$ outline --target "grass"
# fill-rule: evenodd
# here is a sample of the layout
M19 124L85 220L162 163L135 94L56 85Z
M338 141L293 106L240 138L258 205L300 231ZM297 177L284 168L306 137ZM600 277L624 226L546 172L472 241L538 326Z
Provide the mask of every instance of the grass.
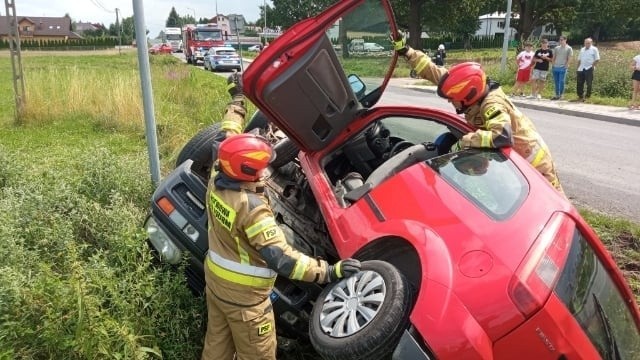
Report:
M14 125L10 59L0 56L0 147L0 237L3 241L0 254L0 359L198 359L202 346L206 308L202 298L193 298L180 274L170 267L154 264L141 229L152 190L149 174L135 54L69 56L48 54L23 56L28 98L22 125ZM179 63L170 57L151 57L156 122L158 126L161 161L165 175L171 169L180 148L197 130L219 119L228 99L223 78ZM636 295L640 294L639 259L640 229L638 225L594 213L583 213L604 240L628 278ZM282 359L319 359L310 347L298 345ZM378 70L362 65L372 72Z

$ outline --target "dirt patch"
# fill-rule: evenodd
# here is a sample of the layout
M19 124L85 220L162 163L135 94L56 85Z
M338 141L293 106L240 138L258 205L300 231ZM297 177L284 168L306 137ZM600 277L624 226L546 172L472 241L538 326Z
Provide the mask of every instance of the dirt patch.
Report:
M640 41L627 41L625 42L599 42L596 46L600 49L604 49L623 50L621 51L628 50L636 50L640 52Z

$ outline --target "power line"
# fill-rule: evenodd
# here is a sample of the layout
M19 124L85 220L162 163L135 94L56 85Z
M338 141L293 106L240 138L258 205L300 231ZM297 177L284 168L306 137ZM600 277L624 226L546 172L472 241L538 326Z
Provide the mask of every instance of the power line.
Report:
M91 1L94 5L98 7L104 11L110 13L115 13L114 11L110 10L103 5L99 0L91 0Z

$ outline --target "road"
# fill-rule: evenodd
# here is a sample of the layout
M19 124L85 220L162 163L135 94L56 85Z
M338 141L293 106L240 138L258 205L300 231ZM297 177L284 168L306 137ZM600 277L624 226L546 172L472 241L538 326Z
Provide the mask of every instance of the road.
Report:
M640 152L636 149L640 141L640 127L564 115L524 108L520 110L531 118L547 143L554 157L565 192L576 206L588 208L640 223ZM390 104L402 104L433 107L453 111L452 106L434 94L389 85L379 105ZM229 73L221 72L216 74L226 77ZM250 62L245 62L244 67L248 66Z
M556 165L565 191L575 205L589 208L640 223L640 153L637 148L640 141L640 127L613 123L528 109L520 110L531 118L547 143L555 159ZM380 104L402 104L434 107L452 111L452 106L434 94L390 86L385 92Z

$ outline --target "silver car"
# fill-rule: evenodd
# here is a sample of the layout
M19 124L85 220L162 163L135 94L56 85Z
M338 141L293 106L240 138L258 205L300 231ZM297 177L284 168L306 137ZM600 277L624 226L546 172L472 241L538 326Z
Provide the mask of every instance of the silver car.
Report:
M211 47L204 56L204 69L213 71L226 70L233 70L242 71L241 59L235 49L230 47Z

